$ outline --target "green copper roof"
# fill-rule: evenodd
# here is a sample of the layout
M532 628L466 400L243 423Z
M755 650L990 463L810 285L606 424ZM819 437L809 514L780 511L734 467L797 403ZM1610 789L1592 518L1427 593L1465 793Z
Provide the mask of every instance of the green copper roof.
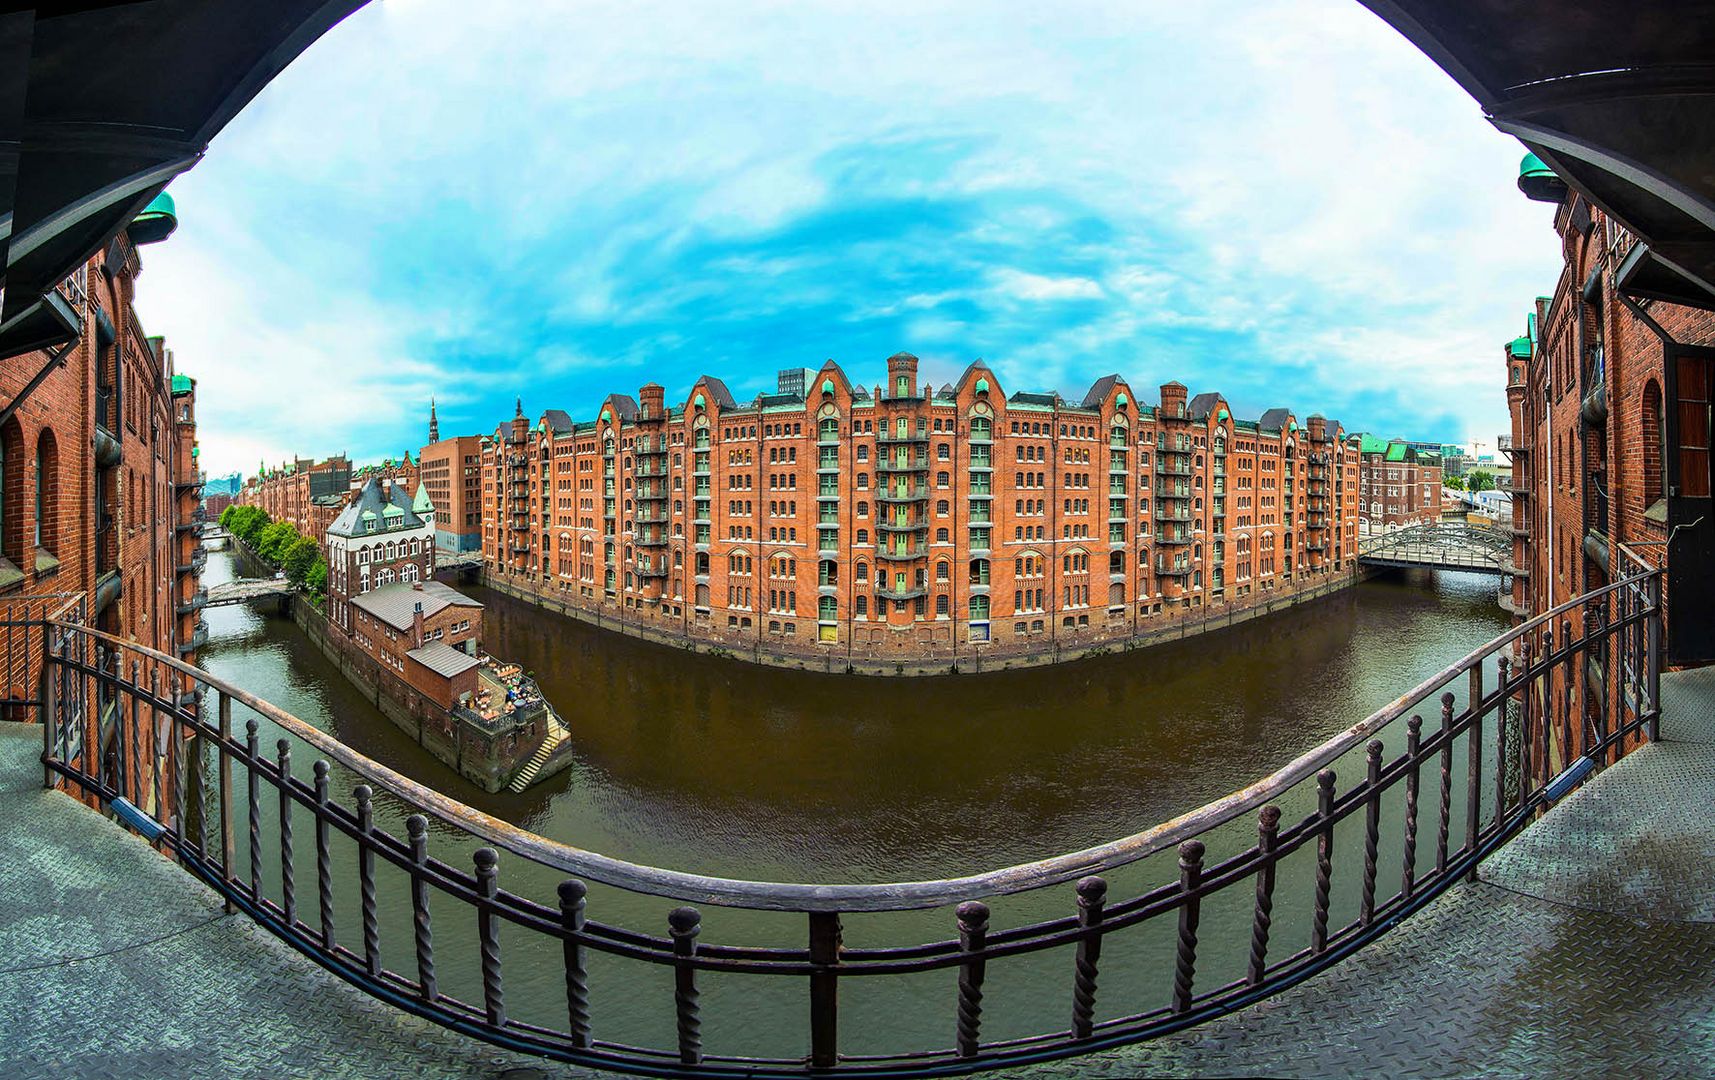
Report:
M1395 441L1388 444L1385 460L1392 462L1404 461L1406 454L1406 445L1402 442Z
M1217 417L1217 421L1221 421L1223 422L1229 419L1229 411L1223 407L1222 409L1218 410Z
M1129 403L1127 396L1123 391L1116 396L1116 405L1121 408L1127 407Z
M1364 432L1360 437L1360 454L1383 453L1387 450L1387 443L1378 437Z
M413 511L422 517L426 511L434 511L434 506L428 493L426 483L420 483L413 504Z
M133 243L140 244L156 243L167 239L176 229L178 223L174 201L170 195L162 190L132 222L128 231Z
M703 394L699 392L695 396L693 400L694 407L700 409L704 408L705 404L705 398Z
M373 510L364 510L360 516L363 520L372 521L376 518L376 516Z
M175 374L172 378L171 395L176 396L192 392L194 388L195 380L188 376Z
M1531 339L1527 336L1521 336L1509 342L1508 351L1513 358L1528 359L1531 354Z
M1526 197L1535 201L1558 202L1563 200L1567 191L1566 183L1534 153L1527 153L1521 161L1517 183L1518 188Z
M827 394L833 394L835 391L835 386L831 379L824 379L821 387L823 392Z
M604 422L611 420L611 412L608 408L604 407L600 415L599 419Z
M1527 178L1552 177L1556 175L1536 154L1527 152L1521 161L1519 172L1520 178Z
M987 393L989 390L989 384L987 378L979 377L975 384L975 391L978 393Z
M1527 317L1527 336L1533 346L1539 341L1537 314L1533 311Z

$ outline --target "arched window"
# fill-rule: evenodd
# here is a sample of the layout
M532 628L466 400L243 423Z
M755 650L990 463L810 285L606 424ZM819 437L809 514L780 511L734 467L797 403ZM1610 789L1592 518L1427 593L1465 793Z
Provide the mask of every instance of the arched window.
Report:
M22 509L22 483L24 472L24 452L20 426L15 418L8 421L0 432L0 549L6 558L22 564L22 523L17 512Z
M1646 385L1644 393L1642 423L1643 478L1644 500L1647 509L1663 498L1664 453L1662 413L1662 397L1659 385L1652 379Z
M57 447L51 430L43 430L38 437L33 474L34 500L34 546L52 553L57 546L58 506Z

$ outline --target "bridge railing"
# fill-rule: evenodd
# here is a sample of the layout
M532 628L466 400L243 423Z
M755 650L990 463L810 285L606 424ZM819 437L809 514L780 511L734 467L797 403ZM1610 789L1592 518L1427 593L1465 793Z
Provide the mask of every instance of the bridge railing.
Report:
M948 1074L1063 1057L1149 1038L1219 1017L1315 974L1366 945L1456 883L1549 804L1654 725L1659 712L1660 571L1646 570L1569 602L1500 636L1256 783L1145 831L1081 851L964 877L870 884L780 883L725 878L646 866L553 841L480 812L361 755L329 734L201 670L70 622L50 622L44 760L57 783L113 812L259 924L375 997L480 1039L567 1061L652 1075L787 1076L834 1071L895 1076ZM96 697L118 701L120 720L106 741L66 739L54 717L85 716ZM205 688L200 709L173 707L192 686ZM1090 792L1120 812L1125 793Z

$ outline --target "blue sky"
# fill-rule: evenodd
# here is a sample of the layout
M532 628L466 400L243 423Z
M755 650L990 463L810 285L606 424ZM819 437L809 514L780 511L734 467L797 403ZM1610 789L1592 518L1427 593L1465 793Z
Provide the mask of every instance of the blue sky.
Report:
M1513 187L1521 146L1492 130L1453 82L1354 0L1037 3L541 3L377 0L312 47L219 136L203 164L173 184L181 230L146 254L138 301L148 331L166 335L181 370L197 376L203 459L215 473L344 449L365 460L421 446L431 394L445 433L491 432L522 395L527 415L558 407L587 418L601 395L659 380L675 401L701 372L721 375L741 398L773 385L776 369L838 360L857 380L877 382L886 355L908 349L938 382L982 356L1009 388L1077 392L1113 370L1143 389L1170 379L1225 393L1244 417L1278 404L1406 437L1489 440L1506 425L1501 344L1521 332L1531 298L1552 289L1559 267L1548 207L1526 201Z

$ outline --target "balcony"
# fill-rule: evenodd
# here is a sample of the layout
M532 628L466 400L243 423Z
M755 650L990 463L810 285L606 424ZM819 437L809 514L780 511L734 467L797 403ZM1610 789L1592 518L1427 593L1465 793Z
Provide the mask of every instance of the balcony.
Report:
M909 533L926 532L929 527L928 522L906 522L906 523L883 521L877 524L879 531L891 533Z
M878 490L877 495L878 500L883 503L904 503L925 501L929 496L929 488L925 485L918 485L901 491L895 488L885 488Z
M928 444L930 437L927 432L899 436L901 435L878 434L876 438L877 443L882 446L920 444Z
M663 457L659 462L649 463L640 462L633 470L635 476L641 478L656 478L668 476L668 466L666 461Z
M1191 519L1190 511L1183 509L1172 509L1158 505L1153 514L1155 521L1189 523Z
M895 547L891 546L878 548L875 553L876 559L884 561L909 561L924 558L928 553L928 548L926 544L917 544Z
M1189 562L1182 562L1159 559L1154 564L1154 571L1157 576L1170 577L1186 577L1190 575L1192 568Z
M908 462L899 462L891 458L885 457L880 457L876 463L877 471L883 473L894 473L927 472L931 466L928 456L920 456Z
M640 547L665 547L669 541L668 535L664 532L653 532L637 531L633 537L633 545Z
M189 615L201 610L206 606L208 598L207 588L200 588L188 599L179 603L175 610L178 615Z
M669 570L664 559L657 564L646 561L635 563L634 568L637 575L642 578L664 578L668 576Z
M1165 459L1167 455L1158 455L1154 467L1157 475L1190 477L1194 473L1188 461L1170 463Z
M208 624L200 619L195 625L192 636L177 646L177 653L181 658L206 645L208 638Z
M1527 454L1531 446L1527 443L1515 443L1511 435L1500 435L1497 440L1497 446L1500 451L1514 456Z
M1519 602L1514 600L1511 589L1498 592L1497 603L1502 609L1515 617L1528 618L1530 614L1529 602Z
M896 602L917 599L926 596L926 587L922 586L899 590L889 587L877 588L877 595L885 599Z
M1156 534L1155 541L1157 545L1178 546L1190 545L1194 540L1189 533L1162 533Z

